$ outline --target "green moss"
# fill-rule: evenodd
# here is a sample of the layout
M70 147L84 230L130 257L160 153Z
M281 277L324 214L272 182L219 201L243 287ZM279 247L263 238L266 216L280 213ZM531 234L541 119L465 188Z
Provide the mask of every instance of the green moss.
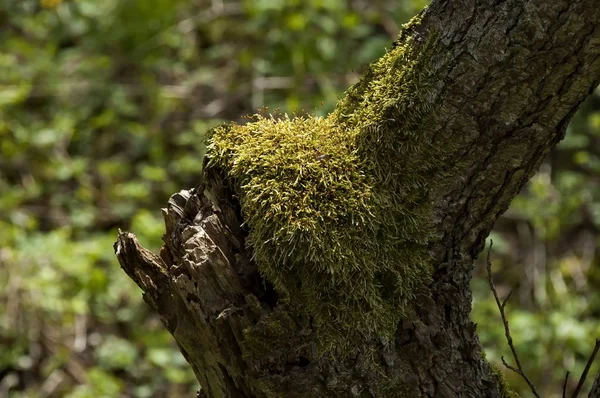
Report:
M498 367L494 365L489 365L491 366L492 374L496 377L500 387L500 391L502 395L502 398L522 398L515 390L511 388L506 379L502 371Z
M431 111L426 104L429 90L427 65L435 39L431 36L425 45L408 36L371 66L363 80L349 90L334 112L326 118L312 117L278 118L256 115L252 123L217 127L211 133L208 150L209 166L224 169L238 192L259 269L288 305L299 314L311 316L318 331L320 350L326 350L367 340L377 335L392 336L399 321L410 314L413 299L430 282L431 268L427 247L433 237L432 216L428 182L443 165L443 154L432 145L427 133L426 114Z
M243 355L248 362L253 362L257 368L263 369L268 368L272 370L283 370L278 367L280 367L287 362L293 362L297 357L304 356L306 347L302 347L302 343L296 332L296 324L292 318L286 312L276 308L275 310L263 317L255 326L249 327L244 330L243 349Z

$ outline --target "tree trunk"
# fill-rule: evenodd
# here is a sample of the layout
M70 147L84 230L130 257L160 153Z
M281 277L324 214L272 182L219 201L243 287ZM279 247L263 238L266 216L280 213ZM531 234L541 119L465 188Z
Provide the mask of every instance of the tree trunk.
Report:
M334 132L348 132L349 146L373 194L373 219L347 232L349 237L380 239L391 254L376 254L393 266L374 266L372 273L320 268L312 258L321 253L294 252L294 261L266 257L279 249L259 240L259 210L253 211L251 191L243 173L235 174L231 153L218 155L218 140L243 130L243 126L223 127L213 135L213 157L204 171L204 180L198 188L173 195L163 211L166 225L165 245L158 256L141 247L132 233L120 233L114 248L123 270L143 289L145 300L158 312L196 374L205 397L505 397L512 396L485 360L470 317L471 295L469 284L474 260L482 250L489 231L550 150L562 138L571 117L600 80L600 8L595 0L438 0L407 25L388 53L368 69L364 78L347 92L334 113L323 122ZM383 318L389 309L394 315L380 322L377 307L359 290L372 281ZM321 223L311 228L339 228L347 219L323 217ZM343 280L311 285L304 267L316 277ZM336 158L336 154L317 154L314 168ZM352 261L359 248L351 246L338 262ZM308 122L269 122L274 128ZM324 341L338 330L340 334L333 343ZM356 320L347 314L352 308L358 312ZM397 289L402 280L412 287ZM396 251L407 256L394 260ZM254 154L257 162L263 161L262 154ZM260 171L265 180L271 171ZM334 285L343 290L325 290Z

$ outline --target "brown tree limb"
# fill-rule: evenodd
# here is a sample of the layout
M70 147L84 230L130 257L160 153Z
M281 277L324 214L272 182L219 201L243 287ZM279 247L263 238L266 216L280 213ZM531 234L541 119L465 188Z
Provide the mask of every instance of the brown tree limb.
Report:
M470 278L474 259L482 251L489 230L551 149L564 135L568 121L600 80L600 9L595 0L509 0L498 2L483 0L434 0L422 18L401 35L404 45L410 37L410 51L417 54L428 45L435 46L414 70L427 72L427 82L394 79L405 65L402 59L376 73L372 69L349 93L345 115L356 115L374 96L373 87L385 80L380 112L370 115L363 134L386 129L406 155L390 167L390 175L401 188L404 177L420 172L415 197L405 197L401 189L393 200L406 200L408 210L417 201L431 203L431 236L410 237L427 245L434 271L431 284L417 294L410 315L397 325L396 333L362 343L361 352L353 357L320 354L317 348L319 340L310 317L300 315L286 299L285 292L277 291L261 274L252 253L242 209L232 182L225 178L227 170L206 169L199 189L174 194L163 213L166 225L165 244L158 257L141 248L132 234L120 233L115 249L123 270L144 290L144 297L158 313L192 367L206 397L458 397L503 397L499 382L484 359L470 318L471 306ZM410 121L394 117L398 109L413 110ZM419 94L419 110L407 97L407 91ZM385 275L381 275L381 289L393 289ZM429 148L445 154L433 160ZM409 210L406 214L407 226L413 220Z

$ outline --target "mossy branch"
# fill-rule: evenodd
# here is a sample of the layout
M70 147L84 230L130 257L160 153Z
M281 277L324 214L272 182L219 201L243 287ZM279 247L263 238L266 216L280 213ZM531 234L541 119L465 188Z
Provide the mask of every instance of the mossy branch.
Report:
M325 118L255 115L252 123L217 127L211 132L208 143L208 167L216 167L225 171L239 196L256 260L262 275L274 285L281 299L300 314L312 316L320 337L320 348L325 351L380 336L392 337L400 320L410 315L410 302L430 282L431 268L427 246L433 233L431 203L428 198L428 176L441 166L443 155L428 142L406 145L406 138L417 136L426 125L418 125L429 108L425 104L428 50L436 40L432 33L429 44L415 42L411 37L396 46L371 67L368 78L349 90L334 113ZM422 153L430 154L431 163L423 162ZM360 92L360 101L354 98Z

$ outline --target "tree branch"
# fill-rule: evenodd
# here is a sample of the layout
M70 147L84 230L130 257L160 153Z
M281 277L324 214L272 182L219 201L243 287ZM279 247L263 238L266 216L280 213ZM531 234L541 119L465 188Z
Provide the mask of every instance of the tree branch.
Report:
M372 175L384 192L390 182L396 186L385 203L400 205L398 234L386 234L407 250L419 246L434 272L430 286L419 286L409 318L389 324L396 334L361 342L361 353L347 360L318 354L319 340L311 317L293 306L280 283L276 290L258 269L248 237L240 195L217 169L204 172L203 189L174 195L164 212L167 231L160 257L141 248L132 234L120 233L115 249L123 270L145 291L144 298L156 309L193 368L207 397L321 396L389 396L401 388L407 396L501 396L499 386L480 382L490 380L470 318L471 300L469 285L473 260L484 247L485 239L494 222L536 169L546 154L563 136L569 120L600 79L600 8L595 0L507 0L499 2L484 0L436 1L404 31L384 60L371 66L362 81L349 90L329 122L350 137L365 140L380 174ZM397 286L387 286L389 273L371 275L379 280L376 293L386 293L375 303L396 308L386 298ZM505 302L495 295L518 371L524 376L504 315ZM324 278L322 291L303 291L304 295L329 301L325 286L335 283ZM304 281L291 278L289 285L302 290ZM326 255L337 258L334 249ZM257 158L270 154L256 153Z
M595 346L587 362L583 372L575 389L572 395L572 398L577 398L582 389L590 369L600 348L600 339L595 339Z

